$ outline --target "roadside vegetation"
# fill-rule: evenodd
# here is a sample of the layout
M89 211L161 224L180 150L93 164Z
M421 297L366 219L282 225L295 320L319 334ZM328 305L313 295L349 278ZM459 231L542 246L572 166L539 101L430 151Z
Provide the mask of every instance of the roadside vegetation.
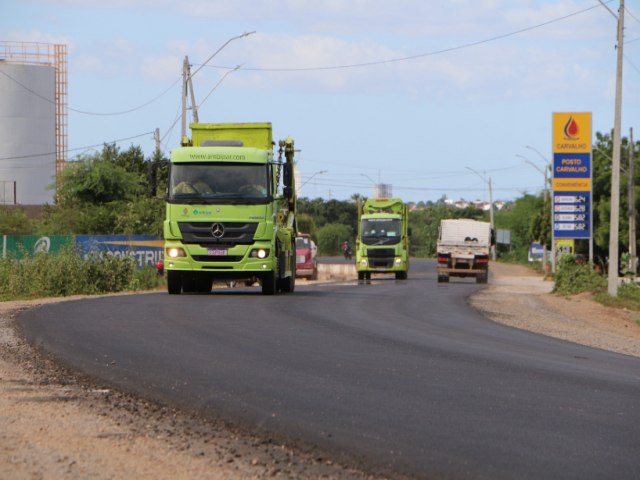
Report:
M594 300L606 306L617 308L623 308L634 311L640 311L640 286L631 279L635 277L628 277L628 281L619 286L617 298L611 297L607 291L607 278L594 269L594 264L576 261L575 257L571 255L564 255L559 261L554 279L553 293L564 295L574 295L586 292L592 293Z
M107 255L85 260L71 249L51 255L42 253L17 259L0 259L0 301L85 294L89 295L128 291L148 290L157 288L164 283L154 267L137 268L135 261L132 257L116 257Z

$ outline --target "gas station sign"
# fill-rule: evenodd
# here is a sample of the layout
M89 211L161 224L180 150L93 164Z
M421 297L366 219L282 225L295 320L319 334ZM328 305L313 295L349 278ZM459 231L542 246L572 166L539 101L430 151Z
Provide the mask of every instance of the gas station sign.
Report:
M553 232L554 238L576 239L589 239L592 235L592 205L591 118L591 112L565 113L554 112L553 117Z

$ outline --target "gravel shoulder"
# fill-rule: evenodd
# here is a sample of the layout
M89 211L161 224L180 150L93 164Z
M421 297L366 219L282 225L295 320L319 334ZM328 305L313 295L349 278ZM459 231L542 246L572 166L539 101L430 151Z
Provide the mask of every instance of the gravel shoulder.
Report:
M469 299L470 303L487 317L499 323L561 339L606 350L640 357L640 312L606 307L594 301L591 294L585 293L569 297L550 294L553 285L552 281L544 281L541 275L524 266L498 263L494 263L491 267L489 286Z
M166 479L309 478L369 479L374 478L320 457L312 452L296 451L268 439L253 438L222 424L213 424L88 383L63 371L26 345L14 330L14 319L22 310L46 303L63 301L69 299L46 299L32 301L0 302L0 479L63 479L90 478L95 479L140 478ZM569 298L550 294L552 284L525 267L494 263L491 268L489 286L469 299L470 303L489 318L497 322L582 344L640 357L640 313L603 307L585 294Z

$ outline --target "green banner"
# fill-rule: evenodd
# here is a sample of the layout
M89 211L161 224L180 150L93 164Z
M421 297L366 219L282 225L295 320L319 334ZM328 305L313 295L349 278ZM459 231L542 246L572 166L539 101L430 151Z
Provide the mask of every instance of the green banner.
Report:
M68 235L36 236L38 235L4 235L0 237L0 254L1 258L12 258L19 259L39 253L56 253L66 247L74 247L74 236Z

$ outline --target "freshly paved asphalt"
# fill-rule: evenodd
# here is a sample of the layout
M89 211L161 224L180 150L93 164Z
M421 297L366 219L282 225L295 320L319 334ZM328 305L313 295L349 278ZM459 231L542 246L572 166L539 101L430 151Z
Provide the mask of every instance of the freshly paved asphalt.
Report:
M495 324L469 308L465 299L479 287L465 279L437 285L433 262L413 260L408 280L376 279L370 284L300 286L290 295L262 296L257 288L217 290L208 295L170 295L163 293L98 298L48 305L23 313L18 320L30 342L54 355L62 364L87 374L107 385L212 417L223 418L255 432L295 444L312 445L341 461L352 461L376 473L427 478L474 479L640 479L640 359L580 346Z

